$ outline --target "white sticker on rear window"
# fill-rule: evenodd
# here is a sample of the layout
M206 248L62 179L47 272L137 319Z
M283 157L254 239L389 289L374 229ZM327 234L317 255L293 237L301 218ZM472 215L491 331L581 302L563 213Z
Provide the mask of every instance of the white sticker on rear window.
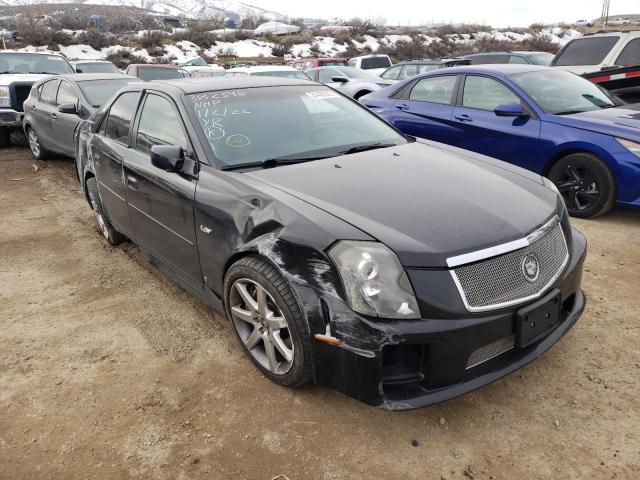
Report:
M314 91L306 92L305 94L310 97L317 100L331 98L335 98L339 97L339 94L330 90L323 90L321 91Z
M49 60L60 61L63 59L61 57L55 56L47 56L48 61Z

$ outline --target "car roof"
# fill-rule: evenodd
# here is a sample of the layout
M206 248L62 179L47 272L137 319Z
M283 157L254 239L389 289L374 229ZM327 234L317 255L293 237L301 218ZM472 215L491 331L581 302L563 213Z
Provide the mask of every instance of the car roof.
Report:
M106 60L98 59L78 59L76 60L72 60L71 63L77 64L96 63L113 63L111 62Z
M259 72L282 71L300 71L291 66L279 65L258 65L256 66L242 66L236 67L229 69L229 72L248 72L246 73L255 72Z
M57 76L57 78L62 78L67 79L73 81L84 81L107 80L130 79L141 81L138 77L116 73L77 73L75 74L65 74Z
M465 73L469 74L474 73L478 73L493 74L499 76L508 76L516 74L543 70L556 71L557 69L552 67L524 64L484 64L482 65L463 65L445 68L423 74L424 76L428 75L452 73L460 74Z
M160 68L175 69L179 69L180 67L175 65L167 64L148 64L144 63L142 64L130 64L129 67L144 68Z
M550 53L548 52L539 51L519 50L507 50L503 51L495 51L481 52L464 55L465 57L500 54L504 55L515 54L527 55L531 54Z
M159 90L179 90L186 94L191 94L212 91L267 87L286 86L305 86L314 85L325 88L320 84L306 80L283 77L255 76L243 76L229 77L221 76L219 77L206 77L165 80L155 80L151 82L144 83L144 88L148 88L151 86Z
M66 57L65 56L58 53L52 52L30 52L26 51L4 50L0 50L0 54L30 54L37 55L56 56L61 57L66 59Z

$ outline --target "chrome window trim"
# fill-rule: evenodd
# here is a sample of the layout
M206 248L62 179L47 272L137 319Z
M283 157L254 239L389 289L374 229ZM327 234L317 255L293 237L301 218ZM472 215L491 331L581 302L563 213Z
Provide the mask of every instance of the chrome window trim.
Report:
M475 262L514 251L527 246L557 226L560 222L559 216L555 215L552 219L538 229L522 239L496 246L447 259L447 265L451 259L456 266L459 266ZM457 288L465 307L468 311L473 313L491 311L525 303L532 300L539 298L545 294L549 288L560 276L564 271L570 259L570 254L567 242L566 235L562 235L567 253L563 262L554 276L537 293L514 300L480 307L474 307L469 304L463 288L454 269L450 269L449 271ZM460 258L468 260L463 263L457 263Z

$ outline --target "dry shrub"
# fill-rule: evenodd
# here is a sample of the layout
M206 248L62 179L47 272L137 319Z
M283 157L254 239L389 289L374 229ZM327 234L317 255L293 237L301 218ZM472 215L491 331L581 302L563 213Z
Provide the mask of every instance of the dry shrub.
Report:
M116 65L120 69L124 69L130 64L142 64L147 63L146 58L135 55L126 50L120 50L107 56L106 60L110 61Z
M143 48L150 49L158 47L162 47L165 39L165 36L163 32L156 30L151 30L143 33L140 39L140 46Z

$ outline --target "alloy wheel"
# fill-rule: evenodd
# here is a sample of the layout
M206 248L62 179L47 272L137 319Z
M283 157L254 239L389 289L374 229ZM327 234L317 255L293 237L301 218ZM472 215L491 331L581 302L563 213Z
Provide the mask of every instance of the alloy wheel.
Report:
M275 374L282 375L287 373L292 367L294 360L294 347L287 321L282 312L272 297L264 288L254 281L246 278L242 278L235 281L231 288L229 297L232 320L240 338L251 355L262 367Z
M31 151L35 158L39 158L40 157L41 149L37 135L33 129L29 129L28 134L28 140Z
M579 211L591 209L599 198L601 194L597 178L594 173L587 168L567 164L554 181L568 208Z

